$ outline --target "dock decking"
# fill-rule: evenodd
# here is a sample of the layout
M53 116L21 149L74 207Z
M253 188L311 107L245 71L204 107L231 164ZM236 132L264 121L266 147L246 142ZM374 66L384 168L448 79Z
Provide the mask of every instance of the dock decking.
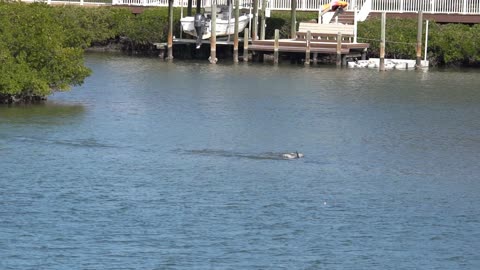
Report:
M303 41L288 39L279 40L278 52L301 52L306 53L307 49L307 42ZM337 54L337 43L331 42L326 42L310 41L310 53L333 54ZM341 43L341 54L344 55L363 53L362 52L369 47L369 43ZM252 41L252 44L248 48L249 51L260 51L273 52L275 40L255 40L257 41Z
M308 49L306 40L281 39L279 42L278 52L283 55L286 55L294 53L301 53L306 54ZM346 58L353 57L363 57L369 45L368 43L359 43L341 42L340 52L343 60L343 65L346 65ZM249 40L247 49L249 54L267 54L274 53L275 49L275 40ZM310 45L309 49L311 54L324 55L328 55L333 56L337 54L337 42L310 41ZM195 39L173 39L173 46L175 47L179 45L188 45L195 46ZM216 46L220 45L228 50L233 50L233 40L216 40ZM165 57L165 51L167 47L167 43L156 43L157 48L161 50L160 57ZM202 40L202 46L210 46L210 40ZM239 48L244 49L244 39L239 39Z

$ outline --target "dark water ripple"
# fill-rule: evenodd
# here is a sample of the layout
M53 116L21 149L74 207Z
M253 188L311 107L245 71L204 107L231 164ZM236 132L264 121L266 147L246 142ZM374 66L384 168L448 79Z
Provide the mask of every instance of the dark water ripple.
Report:
M86 63L95 71L85 84L68 93L57 93L43 106L0 107L0 269L480 269L480 226L479 167L480 93L478 71L431 70L427 72L378 72L370 70L345 70L319 66L308 68L285 66L239 65L184 62L165 63L157 60L117 56L89 55ZM306 158L290 161L281 160L281 153L303 152Z

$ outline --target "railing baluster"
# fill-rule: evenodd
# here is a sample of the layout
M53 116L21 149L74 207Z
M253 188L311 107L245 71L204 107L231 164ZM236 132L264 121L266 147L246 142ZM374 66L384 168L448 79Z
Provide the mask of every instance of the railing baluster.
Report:
M393 12L406 13L416 12L420 9L433 14L459 14L468 15L466 14L480 15L480 0L403 0L371 0L371 11L376 12ZM127 5L150 6L168 6L168 0L111 0L111 5ZM298 5L297 10L312 11L318 11L323 4L330 3L331 0L297 0ZM291 0L268 0L268 8L271 10L291 10ZM360 10L367 0L351 0L347 10L352 11L356 7ZM76 3L82 5L86 2L94 4L99 3L106 4L103 2L92 0L76 0ZM252 4L251 0L241 0L240 4L243 8L247 8ZM187 1L185 0L174 0L174 6L179 7ZM211 6L211 0L201 0L203 7L207 6ZM47 4L62 2L58 0L45 0ZM227 0L218 0L217 4L225 4Z

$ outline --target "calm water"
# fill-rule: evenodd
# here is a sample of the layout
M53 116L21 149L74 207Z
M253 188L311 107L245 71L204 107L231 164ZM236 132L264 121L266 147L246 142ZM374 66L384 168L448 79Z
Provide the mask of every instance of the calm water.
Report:
M319 66L308 68L290 66L211 64L204 62L182 62L166 63L159 60L117 56L87 55L87 64L94 72L84 85L52 96L46 105L22 107L0 107L0 269L480 269L480 71L394 71L382 73L372 70L350 70ZM279 155L297 150L306 157L298 160L281 160Z

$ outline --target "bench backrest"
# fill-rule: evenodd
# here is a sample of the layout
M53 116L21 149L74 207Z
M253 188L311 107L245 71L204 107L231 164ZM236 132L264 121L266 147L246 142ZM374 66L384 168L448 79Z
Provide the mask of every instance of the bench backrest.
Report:
M336 37L338 33L342 33L342 41L351 41L354 35L354 25L336 24L321 24L315 23L299 22L299 30L297 33L297 40L305 40L307 31L310 31L312 35L312 40L331 41L336 41Z
M354 25L338 24L322 24L314 23L300 22L299 25L299 32L307 32L308 30L312 33L331 34L336 34L339 32L343 35L349 35L353 36L354 34Z

